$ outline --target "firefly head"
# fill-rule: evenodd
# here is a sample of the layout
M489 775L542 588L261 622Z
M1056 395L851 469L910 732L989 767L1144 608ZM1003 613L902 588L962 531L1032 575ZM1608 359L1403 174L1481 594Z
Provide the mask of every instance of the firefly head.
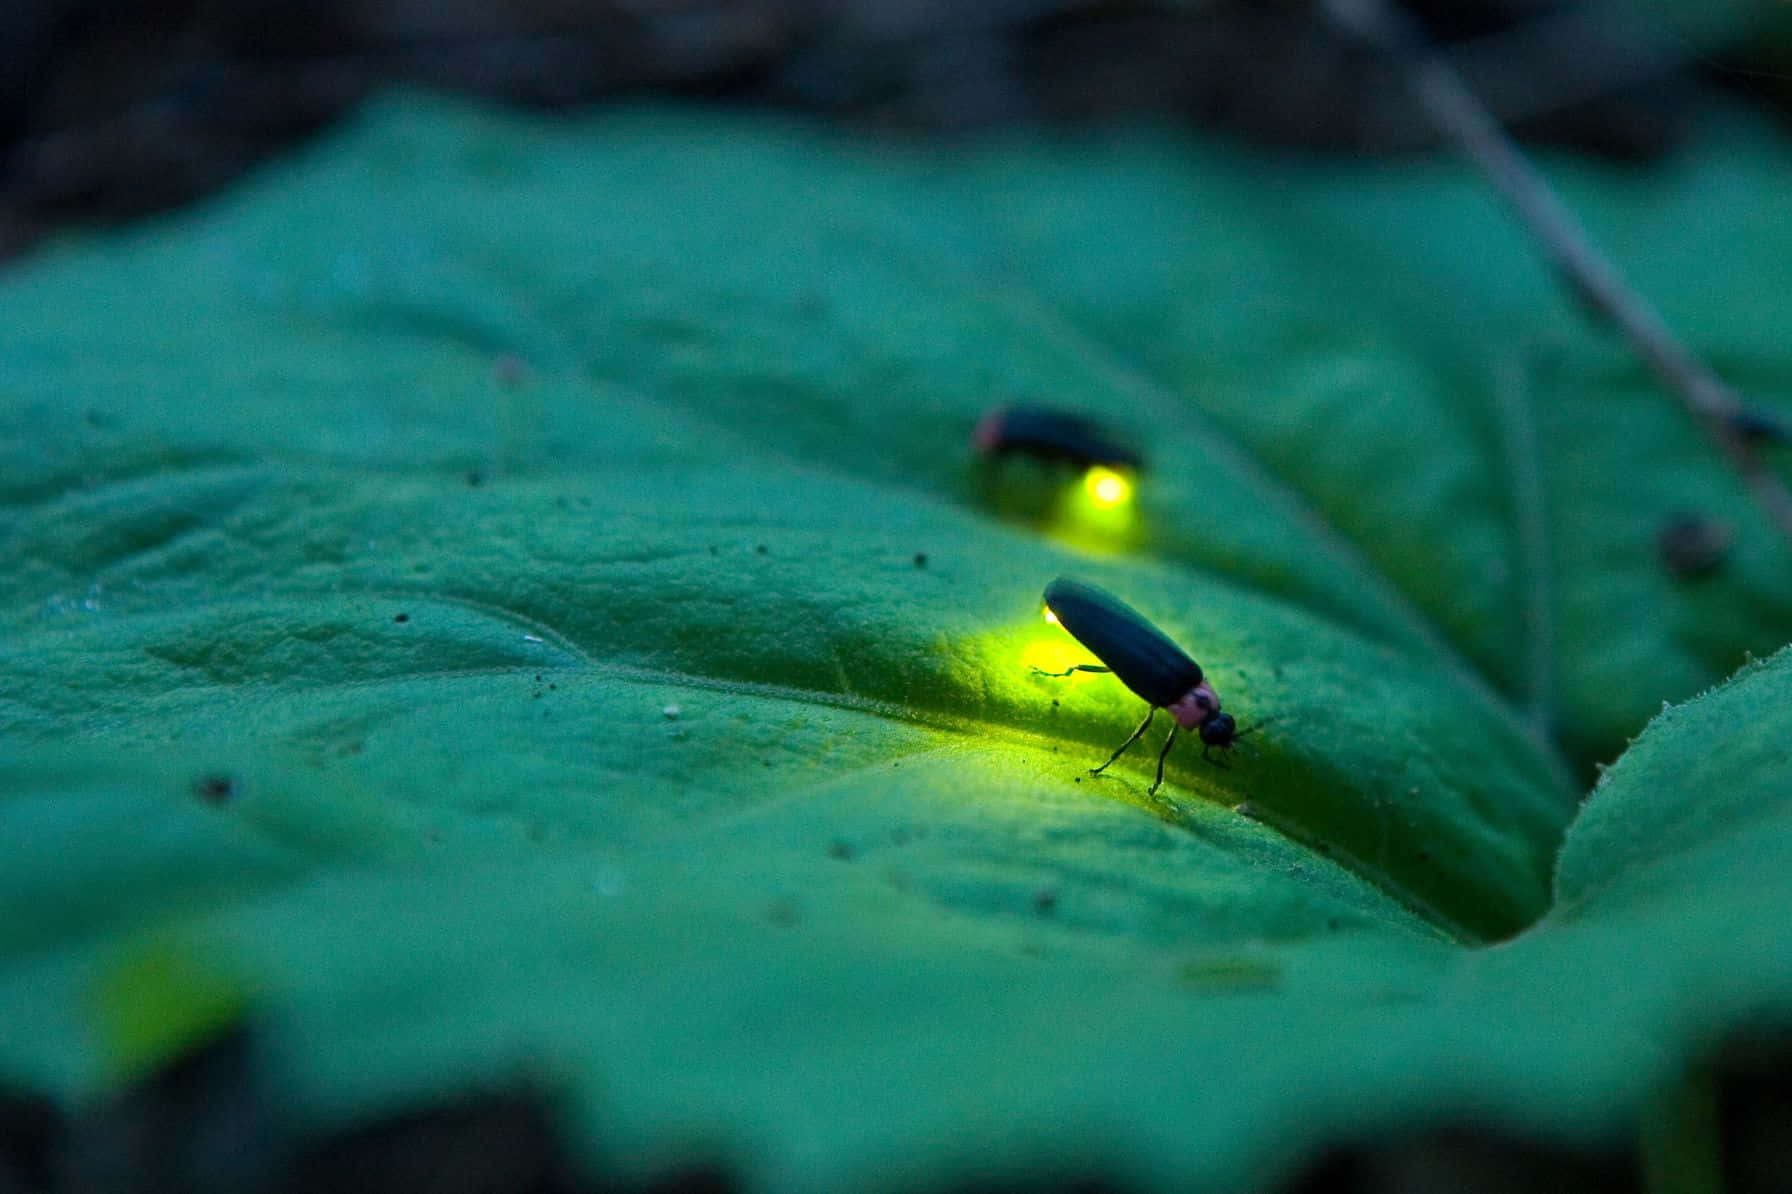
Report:
M1230 749L1237 734L1235 720L1230 714L1216 711L1199 725L1198 732L1204 746Z

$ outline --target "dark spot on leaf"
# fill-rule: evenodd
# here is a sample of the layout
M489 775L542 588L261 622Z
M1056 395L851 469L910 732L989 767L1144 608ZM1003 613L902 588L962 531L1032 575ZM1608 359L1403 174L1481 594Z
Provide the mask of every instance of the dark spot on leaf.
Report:
M756 553L762 555L768 554L768 547L764 544L758 544L755 548Z
M394 616L394 622L402 624L407 623L410 619L410 615L404 612L400 612Z
M780 927L793 927L800 921L800 909L793 899L786 897L781 897L770 902L765 909L766 918L773 924Z
M851 844L841 839L834 839L828 844L827 853L830 858L845 861L850 861L855 857L856 851Z
M1032 901L1035 912L1042 916L1051 914L1056 908L1059 900L1058 892L1052 888L1042 888L1035 891Z
M913 558L915 568L925 568L928 563L928 555L924 552L917 552Z
M1663 566L1673 575L1683 580L1707 575L1716 569L1728 552L1735 534L1729 524L1697 513L1685 512L1673 516L1661 528L1657 536L1657 547Z
M548 686L548 690L557 690L557 684L551 682Z
M465 475L465 482L469 488L477 488L483 485L484 481L484 476L480 471L474 470L469 470Z
M193 782L192 789L195 796L207 803L215 805L225 804L236 796L236 784L231 776L220 772L199 777Z
M714 544L708 546L708 552L712 557L719 555L719 548Z

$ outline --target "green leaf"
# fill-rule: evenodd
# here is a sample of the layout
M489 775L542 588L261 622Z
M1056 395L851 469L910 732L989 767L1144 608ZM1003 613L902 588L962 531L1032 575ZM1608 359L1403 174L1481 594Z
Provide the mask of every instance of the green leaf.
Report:
M1594 789L1565 844L1558 868L1555 918L1570 921L1649 909L1671 902L1680 912L1680 931L1697 940L1697 922L1734 914L1741 903L1757 904L1785 885L1786 831L1792 827L1792 793L1785 784L1792 758L1792 654L1783 650L1769 661L1752 664L1730 682L1680 706L1666 707ZM1702 905L1711 915L1694 918Z
M871 152L794 124L629 110L558 125L417 98L398 100L204 212L47 256L0 286L0 697L0 1011L0 1080L84 1100L245 1016L287 1113L330 1126L529 1072L564 1094L569 1135L589 1163L641 1178L711 1155L767 1188L940 1183L1072 1170L1160 1187L1261 1181L1327 1141L1458 1112L1582 1142L1610 1138L1704 1037L1674 1034L1642 1065L1628 1044L1662 1027L1668 979L1583 991L1672 911L1575 903L1682 864L1692 839L1560 865L1561 912L1496 951L1546 912L1577 771L1622 742L1661 700L1686 697L1792 630L1784 551L1677 409L1595 331L1573 324L1523 246L1459 172L1278 162L1162 134ZM1191 651L1250 734L1221 770L1183 741L1151 798L1154 737L1098 780L1087 777L1143 715L1113 677L1037 675L1089 657L1038 615L1041 588L1062 573L1111 588ZM988 408L1019 399L1085 410L1150 448L1135 510L1092 515L1068 471L974 460L969 431ZM1762 227L1749 202L1788 163L1779 144L1738 127L1746 168L1715 152L1649 180L1578 175L1576 196L1636 229ZM1731 525L1735 542L1714 577L1676 579L1655 556L1659 522L1687 504ZM1690 280L1712 304L1749 294L1760 327L1788 312L1770 252ZM1785 360L1699 325L1759 379L1785 378ZM1574 841L1600 830L1612 773Z

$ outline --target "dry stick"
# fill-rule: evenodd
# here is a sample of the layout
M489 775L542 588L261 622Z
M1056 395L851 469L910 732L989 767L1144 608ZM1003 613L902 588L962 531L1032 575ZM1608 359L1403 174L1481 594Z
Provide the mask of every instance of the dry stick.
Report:
M1322 0L1323 10L1337 27L1386 55L1399 66L1411 91L1430 120L1485 172L1547 254L1553 265L1590 307L1615 326L1705 427L1736 467L1757 502L1792 545L1792 495L1779 478L1764 467L1746 432L1752 412L1731 388L1677 338L1648 300L1630 287L1472 91L1440 53L1430 47L1408 17L1383 0Z

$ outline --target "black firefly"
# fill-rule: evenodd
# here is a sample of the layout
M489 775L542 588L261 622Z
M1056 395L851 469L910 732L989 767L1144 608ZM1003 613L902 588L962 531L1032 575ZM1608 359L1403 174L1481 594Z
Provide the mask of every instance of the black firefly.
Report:
M1232 715L1222 712L1220 699L1195 661L1172 640L1135 610L1101 588L1061 576L1046 586L1043 599L1056 620L1107 666L1076 665L1062 672L1041 674L1061 677L1076 671L1110 672L1150 706L1146 718L1106 762L1089 773L1100 774L1146 732L1159 708L1168 709L1175 721L1159 755L1156 778L1148 793L1154 795L1163 780L1164 762L1179 729L1196 731L1203 744L1203 759L1218 763L1209 753L1215 748L1230 750L1235 740L1252 730L1239 731Z

